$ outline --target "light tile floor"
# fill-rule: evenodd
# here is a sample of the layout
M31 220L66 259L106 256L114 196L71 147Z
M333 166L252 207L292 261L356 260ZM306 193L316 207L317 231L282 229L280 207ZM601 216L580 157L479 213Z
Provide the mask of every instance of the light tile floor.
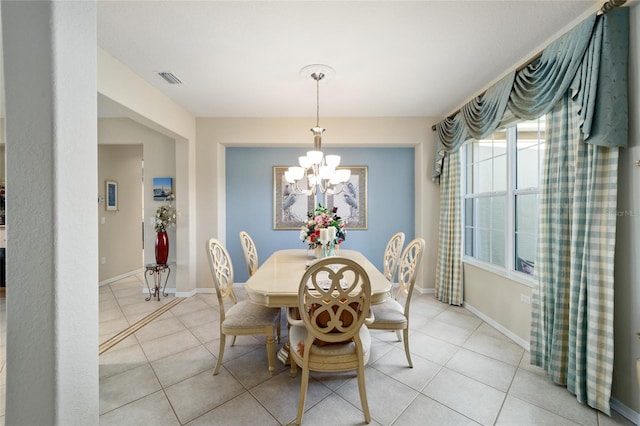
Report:
M408 368L402 343L397 341L394 332L372 330L372 355L366 370L366 389L374 425L632 425L616 413L611 418L580 404L563 388L550 383L541 370L530 365L527 352L465 309L441 304L432 296L415 293L413 297L410 340L414 369ZM214 377L212 373L218 352L219 332L217 298L212 294L200 294L185 300L100 356L100 425L287 425L295 419L300 386L300 377L292 378L287 367L278 362L273 377L268 374L264 339L238 336L235 347L227 346L220 375ZM351 425L364 423L355 376L350 373L314 374L309 387L303 425ZM171 295L159 301L144 301L142 277L137 275L100 288L100 343L174 299ZM0 390L4 396L5 368L3 339L0 369ZM0 299L0 314L5 315L5 299ZM0 416L4 424L4 401L2 397ZM283 342L287 336L283 322Z

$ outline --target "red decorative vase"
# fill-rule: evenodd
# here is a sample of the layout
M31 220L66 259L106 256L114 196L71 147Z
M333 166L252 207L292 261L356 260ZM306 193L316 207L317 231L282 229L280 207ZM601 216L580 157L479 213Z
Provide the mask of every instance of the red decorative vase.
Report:
M159 231L156 236L155 247L155 256L157 264L166 264L167 262L169 250L169 241L168 236L166 231Z

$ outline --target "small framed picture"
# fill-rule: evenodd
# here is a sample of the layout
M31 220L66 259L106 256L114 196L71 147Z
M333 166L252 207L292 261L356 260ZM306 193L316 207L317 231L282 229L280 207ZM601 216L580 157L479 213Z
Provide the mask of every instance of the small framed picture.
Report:
M173 179L170 177L153 177L153 197L154 201L165 201L168 195L172 193L172 183Z
M106 180L105 183L106 187L105 192L106 196L106 200L105 209L108 211L118 211L118 185L116 181L112 180Z

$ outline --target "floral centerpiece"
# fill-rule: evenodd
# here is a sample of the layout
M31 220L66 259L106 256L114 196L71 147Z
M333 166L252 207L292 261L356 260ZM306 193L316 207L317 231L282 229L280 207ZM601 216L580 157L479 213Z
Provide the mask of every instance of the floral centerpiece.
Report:
M166 231L170 227L176 225L177 213L176 209L172 206L172 202L176 199L174 194L169 194L166 198L166 203L161 206L156 210L155 219L155 223L154 227L157 232L161 232Z
M309 211L307 215L308 219L300 231L300 240L307 243L310 249L314 249L321 246L320 238L321 230L335 227L335 237L333 241L335 245L341 244L346 238L345 221L337 215L337 206L330 211L325 207L319 204L314 211Z

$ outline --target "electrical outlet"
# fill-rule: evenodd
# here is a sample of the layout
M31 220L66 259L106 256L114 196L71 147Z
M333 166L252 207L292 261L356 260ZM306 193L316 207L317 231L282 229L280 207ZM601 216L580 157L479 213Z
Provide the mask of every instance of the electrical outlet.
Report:
M102 265L106 264L106 257L101 257L101 264L104 264Z
M521 302L525 303L526 304L530 304L530 296L523 294L521 294L520 297Z

